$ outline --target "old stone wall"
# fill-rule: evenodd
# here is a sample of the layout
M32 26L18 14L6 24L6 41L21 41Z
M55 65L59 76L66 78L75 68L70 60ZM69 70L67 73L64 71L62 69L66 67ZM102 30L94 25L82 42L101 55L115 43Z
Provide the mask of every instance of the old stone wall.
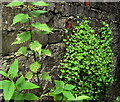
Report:
M39 42L43 44L43 48L47 49L48 47L53 55L50 57L46 57L41 59L38 59L41 64L41 68L40 71L45 71L49 73L52 77L52 79L57 79L60 72L56 70L59 69L59 64L64 54L65 48L65 44L62 40L63 38L62 34L64 34L65 23L64 21L66 18L70 22L76 21L76 16L80 16L79 22L80 21L82 21L83 17L87 17L90 22L90 26L96 29L96 30L100 28L101 25L100 22L105 21L109 24L112 31L113 40L111 44L111 47L114 54L113 59L114 57L114 63L115 67L113 69L113 75L115 76L116 80L113 86L110 91L110 95L111 95L113 99L117 96L120 95L120 88L118 88L120 84L120 36L119 32L120 26L120 10L119 5L120 7L120 2L115 2L117 3L111 2L112 3L94 2L90 2L90 3L89 7L85 6L84 3L80 2L49 2L50 6L51 7L47 7L39 8L40 9L47 10L48 12L49 13L40 16L34 20L32 20L32 22L39 21L42 23L47 23L49 27L53 27L53 33L46 35L41 36L37 35L35 35L33 39L35 39L39 41ZM26 69L23 74L27 71L28 71L29 66L33 59L30 54L31 53L28 53L29 57L25 56L18 56L14 55L14 52L17 51L20 46L24 46L23 45L11 45L11 44L15 39L18 32L18 30L23 31L26 29L30 30L29 29L25 24L21 25L22 24L15 24L15 26L10 26L12 23L13 17L19 13L27 13L26 9L22 8L23 9L17 8L17 9L9 7L7 8L4 6L8 3L3 3L2 6L2 45L3 61L2 63L3 69L8 68L13 61L14 58L18 58L19 60L21 71L23 68L27 68ZM46 85L50 86L50 82L48 85L48 82ZM23 44L28 46L28 42L27 44ZM44 84L43 87L45 86Z

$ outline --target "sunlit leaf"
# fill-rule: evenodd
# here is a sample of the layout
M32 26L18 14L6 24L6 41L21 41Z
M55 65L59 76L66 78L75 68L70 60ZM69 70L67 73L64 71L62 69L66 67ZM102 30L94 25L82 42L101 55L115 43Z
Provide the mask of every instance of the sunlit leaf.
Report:
M7 7L12 6L19 6L23 4L24 3L17 0L15 0L13 1L7 5Z
M32 2L32 5L39 6L49 6L49 4L46 4L48 3L41 1L37 1L39 2Z

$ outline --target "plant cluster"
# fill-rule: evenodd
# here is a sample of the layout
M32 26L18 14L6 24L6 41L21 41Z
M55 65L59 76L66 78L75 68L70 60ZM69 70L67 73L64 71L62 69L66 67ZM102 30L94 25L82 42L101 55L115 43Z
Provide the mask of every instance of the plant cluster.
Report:
M113 81L113 79L112 74L111 76L113 62L111 57L112 51L109 45L112 39L111 35L111 31L109 27L109 25L104 22L103 21L102 26L98 34L95 34L95 32L89 25L89 21L85 19L81 22L80 24L78 20L78 25L77 25L72 29L72 33L65 39L62 40L67 44L66 51L66 52L61 63L61 74L60 78L66 83L71 84L75 86L74 91L75 89L76 93L78 96L84 94L89 96L94 100L98 100L106 93ZM67 35L68 34L68 30L66 30Z
M55 101L58 102L68 102L66 101L70 102L68 101L74 102L78 100L79 101L85 100L89 100L91 98L89 97L85 95L84 95L77 97L77 95L75 99L74 95L74 91L73 90L75 86L74 86L70 84L66 84L65 86L63 81L59 81L55 80L55 86L56 88L51 90L50 95L53 96Z
M14 17L13 22L11 26L16 25L14 24L19 23L23 24L29 22L28 28L29 26L30 28L30 30L28 32L27 30L21 33L19 33L18 32L16 40L11 44L19 44L24 43L27 41L29 41L29 48L25 46L22 47L15 53L21 55L25 55L27 54L27 50L29 49L31 50L34 57L34 61L30 66L30 71L26 73L25 78L23 75L15 81L14 79L16 76L18 72L18 59L15 60L11 66L8 72L9 73L3 72L5 71L0 71L0 74L6 77L7 79L8 80L4 80L0 81L0 89L3 89L3 93L5 101L10 101L8 100L12 99L16 101L21 100L21 101L28 100L33 100L40 99L40 97L41 93L40 92L38 97L32 93L22 93L20 92L24 89L31 89L40 88L39 83L40 83L39 78L39 74L42 74L41 77L44 80L48 79L51 83L51 79L47 72L39 73L38 69L40 68L40 64L38 62L36 58L38 57L42 57L40 56L43 55L51 56L51 54L47 48L47 50L43 49L42 48L42 44L41 44L33 39L34 34L36 33L40 35L48 34L48 33L52 32L50 28L45 24L42 24L38 22L32 24L31 21L34 17L38 17L41 14L43 14L47 12L47 11L40 10L36 10L36 7L39 6L49 6L48 4L42 1L36 2L32 2L29 6L28 2L27 5L24 5L23 2L21 2L17 0L15 0L7 5L7 7L16 6L14 7L18 6L20 7L21 5L27 9L28 10L28 14L19 13ZM30 80L33 76L37 76L38 80L38 86L30 82L28 82L24 79L26 78Z

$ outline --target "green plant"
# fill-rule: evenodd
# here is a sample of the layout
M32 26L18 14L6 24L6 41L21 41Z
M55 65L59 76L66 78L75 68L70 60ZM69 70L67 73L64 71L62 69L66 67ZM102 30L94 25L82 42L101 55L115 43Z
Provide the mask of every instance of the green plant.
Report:
M7 79L8 80L4 80L0 81L0 89L4 89L3 90L4 99L7 101L9 101L10 99L14 99L15 101L22 100L20 101L29 100L35 100L40 98L38 97L32 93L27 93L21 94L20 91L22 91L24 89L33 89L38 88L40 87L30 82L25 81L25 79L23 75L19 78L18 78L16 82L15 83L14 79L18 72L18 59L16 59L12 64L9 70L8 69L8 73L4 72L5 71L0 71L0 74L6 77Z
M32 18L37 17L41 14L48 12L46 11L40 10L36 10L37 8L37 6L49 6L48 4L42 1L37 2L33 2L30 4L24 5L24 3L17 0L14 0L14 1L8 4L7 7L14 6L21 6L26 8L28 12L28 14L19 13L14 17L13 22L11 26L16 25L14 24L19 23L23 24L29 22L29 25L27 25L30 29L18 34L16 40L11 44L19 44L27 42L30 42L29 47L24 46L19 49L16 53L16 54L25 55L27 54L27 49L29 49L31 50L34 57L34 61L30 66L30 71L26 73L25 77L24 79L24 76L19 77L15 84L13 78L17 75L18 69L18 59L16 59L14 63L11 66L8 72L8 74L2 71L0 71L0 75L1 74L10 80L6 80L0 81L1 85L1 89L3 89L4 99L9 101L10 99L19 100L35 100L40 98L31 93L27 93L23 94L20 92L24 89L30 89L39 88L39 82L40 84L39 77L39 73L38 69L40 68L40 65L37 60L37 57L41 57L41 55L46 56L44 55L51 56L51 54L47 48L47 50L43 49L42 48L42 43L41 45L38 41L34 41L33 38L34 34L36 33L40 35L44 35L49 33L52 32L50 28L45 24L42 24L38 22L32 24L31 21ZM32 83L28 82L25 81L25 78L29 79L30 80L33 76L37 76L38 80L38 86ZM48 79L51 83L51 79L47 72L43 72L41 76L41 77L43 80L47 80ZM43 93L41 92L39 95L40 95Z
M104 97L105 94L109 88L113 81L113 78L111 74L111 69L113 65L113 63L111 55L112 50L111 50L110 46L109 46L112 39L111 36L111 31L109 27L109 25L104 22L103 21L101 29L98 34L88 25L89 21L87 20L82 20L82 22L80 24L79 21L75 28L74 27L71 34L67 29L66 32L67 34L70 33L70 36L67 36L67 38L62 40L66 43L66 52L63 58L61 65L61 74L60 78L66 83L71 84L75 86L74 90L75 90L77 95L79 96L83 94L90 96L93 100L99 100Z
M120 96L118 96L115 101L114 99L113 102L120 102Z
M70 84L66 84L65 86L63 81L59 81L55 80L55 84L56 88L51 90L50 95L53 96L55 101L58 102L68 102L66 101L70 102L68 101L74 101L72 102L79 100L80 101L81 99L81 101L85 99L90 99L90 97L84 95L77 97L76 95L76 99L73 94L74 94L74 93L73 89L76 87Z

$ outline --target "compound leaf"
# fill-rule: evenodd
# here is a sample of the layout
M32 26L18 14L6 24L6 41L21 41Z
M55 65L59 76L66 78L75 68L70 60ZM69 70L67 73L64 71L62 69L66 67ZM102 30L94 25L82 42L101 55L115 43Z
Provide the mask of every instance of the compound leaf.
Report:
M30 70L34 72L38 71L36 70L40 68L40 65L37 61L33 63L30 65Z
M31 11L30 14L34 17L38 17L40 14L45 13L48 11L38 10L33 10L35 11Z
M50 28L45 24L42 24L38 22L33 24L32 25L32 26L42 31L44 31L51 32Z
M13 1L7 5L7 7L12 6L19 6L23 4L24 3L17 0L15 0Z
M32 5L39 6L48 6L50 5L45 2L41 1L38 2L32 2Z
M25 55L27 52L27 47L21 47L16 53L16 54L20 54Z
M23 42L28 41L31 37L31 35L29 31L27 32L23 32L18 34L16 40L11 44L16 44L25 43Z
M18 59L16 59L12 64L10 67L9 71L8 72L9 76L10 74L11 79L15 79L13 78L17 75L18 71Z

